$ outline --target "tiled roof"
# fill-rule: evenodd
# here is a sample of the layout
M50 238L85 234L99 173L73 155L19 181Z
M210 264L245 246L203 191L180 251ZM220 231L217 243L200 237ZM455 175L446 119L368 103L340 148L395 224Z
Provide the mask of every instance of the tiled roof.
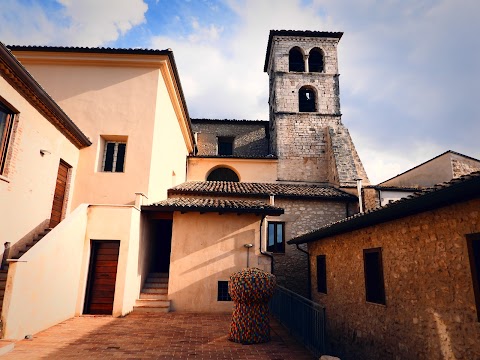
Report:
M190 212L210 212L233 213L249 213L271 215L280 215L284 213L284 209L274 206L268 205L260 201L231 200L225 199L210 199L188 198L170 198L151 205L142 206L142 211L158 211L169 212L173 211Z
M343 35L343 32L336 32L314 31L309 31L287 30L270 30L269 37L267 45L266 56L264 67L264 72L267 71L270 54L270 51L272 46L273 36L289 36L312 37L336 38L340 39Z
M337 199L353 200L357 198L350 194L328 185L285 184L279 183L260 183L238 182L216 181L194 181L184 183L168 190L168 194L191 194L214 195L229 195L244 196L263 197L271 195L287 198L307 198Z
M480 198L480 171L478 171L452 180L448 182L439 184L421 191L415 193L407 197L380 207L370 210L330 224L299 236L288 241L289 244L299 244L313 241L367 227L408 216L428 211L460 202L476 198Z
M194 123L230 123L241 124L250 125L254 124L265 125L269 123L269 121L267 120L261 120L239 119L217 119L197 118L193 118L190 120Z

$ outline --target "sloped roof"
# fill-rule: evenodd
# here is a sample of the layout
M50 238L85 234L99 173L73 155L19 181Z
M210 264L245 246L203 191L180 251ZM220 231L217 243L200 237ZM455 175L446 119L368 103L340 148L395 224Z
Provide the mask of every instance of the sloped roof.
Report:
M252 119L254 120L246 119L220 119L200 118L193 118L191 119L192 123L211 123L216 124L220 123L225 124L230 124L251 125L268 125L269 121L267 120L260 120Z
M363 228L431 210L456 203L480 197L480 171L478 171L452 180L415 193L407 197L380 207L350 217L327 225L289 240L288 244L299 244L306 243Z
M92 145L91 141L69 117L24 67L4 44L0 42L0 75L13 87L35 108L41 113L62 133L78 148L82 148Z
M267 71L270 55L270 51L272 46L273 38L275 36L288 36L311 37L315 37L334 38L341 39L343 32L336 32L314 31L310 31L288 30L270 30L269 36L266 53L266 57L264 67L264 72L268 72Z
M480 160L460 153L455 151L449 150L446 151L428 160L409 169L378 184L377 186L383 186L381 185L403 175L426 164L438 158L447 154L451 154L455 155L460 156L467 159L479 162L480 164Z
M155 211L170 212L174 211L189 212L208 212L231 213L248 213L269 215L276 216L283 214L284 210L278 207L269 205L259 201L255 201L220 199L185 198L184 198L170 198L154 204L140 207L142 211Z
M348 193L328 185L289 184L275 183L259 183L239 182L217 181L193 181L183 183L168 190L169 195L193 194L202 195L231 195L242 196L263 197L273 195L285 198L331 199L338 200L354 201L356 197Z

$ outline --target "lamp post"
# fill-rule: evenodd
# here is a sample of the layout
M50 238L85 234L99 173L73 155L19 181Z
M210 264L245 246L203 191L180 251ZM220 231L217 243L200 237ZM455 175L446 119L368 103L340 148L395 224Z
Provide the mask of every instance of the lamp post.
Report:
M253 248L253 244L252 243L248 243L243 245L245 246L243 247L247 248L247 269L249 266L249 251L252 246Z

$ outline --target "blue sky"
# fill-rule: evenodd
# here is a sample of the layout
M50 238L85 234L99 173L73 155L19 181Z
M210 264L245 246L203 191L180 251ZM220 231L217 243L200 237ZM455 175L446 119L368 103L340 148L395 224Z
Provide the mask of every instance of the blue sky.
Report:
M6 44L129 47L173 49L191 117L268 119L268 77L262 70L269 29L340 31L345 33L339 45L339 63L341 102L344 124L348 127L371 181L377 183L450 149L480 159L479 135L480 131L480 54L479 25L480 1L474 0L200 0L2 0L2 11L0 15L0 40Z

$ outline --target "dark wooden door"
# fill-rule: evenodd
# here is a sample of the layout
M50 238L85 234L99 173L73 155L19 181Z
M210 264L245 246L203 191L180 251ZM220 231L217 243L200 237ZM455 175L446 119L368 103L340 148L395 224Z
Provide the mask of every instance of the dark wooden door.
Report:
M60 160L57 176L55 189L50 220L50 228L53 228L60 223L62 217L64 201L65 197L67 181L69 168L68 164Z
M115 290L115 285L117 270L120 241L91 241L91 250L90 263L84 311L85 314L104 314L111 315L113 310L113 306Z

